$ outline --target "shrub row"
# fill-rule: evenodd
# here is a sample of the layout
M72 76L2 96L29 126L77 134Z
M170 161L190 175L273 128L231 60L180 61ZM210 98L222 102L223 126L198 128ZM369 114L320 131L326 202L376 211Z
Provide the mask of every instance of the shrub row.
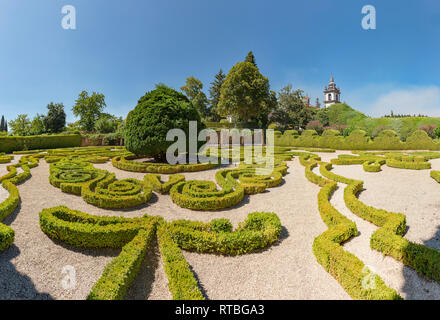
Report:
M357 228L355 223L344 216L332 206L329 200L337 187L337 183L326 179L313 173L312 169L319 164L315 161L310 161L305 168L306 176L311 182L319 185L322 188L318 194L318 208L322 219L329 229L314 239L313 248L313 252L317 260L324 268L328 272L335 278L352 298L357 299L382 300L385 299L401 299L396 291L386 286L382 279L368 270L362 261L350 252L344 250L342 246L343 243L358 234ZM364 281L367 277L369 278L373 277L376 285L374 288L367 288L363 285ZM327 171L331 164L327 163L321 163L320 167L320 171Z
M11 153L15 151L33 150L40 149L48 149L70 147L80 147L82 139L81 135L77 134L71 135L63 135L51 135L29 136L22 137L20 136L0 136L0 152Z
M324 169L323 174L333 180L349 184L344 191L344 199L347 206L353 213L381 228L371 235L370 246L386 255L390 255L404 264L414 269L418 272L430 278L440 282L440 252L428 247L410 242L403 238L406 228L406 219L405 215L371 207L364 204L357 197L358 193L363 190L363 182L342 177L328 172Z
M203 295L198 286L198 283L193 274L188 263L184 257L182 252L178 245L172 238L170 234L166 223L162 223L158 228L157 236L159 247L164 265L164 269L168 279L168 287L174 300L204 300Z
M386 255L390 255L404 264L414 269L419 273L440 283L440 252L432 248L419 244L413 243L403 238L406 228L406 219L403 214L390 212L368 206L359 201L356 196L363 188L363 182L359 181L346 187L345 196L345 202L352 212L366 220L380 227L371 237L371 247L381 252Z
M182 172L195 172L200 171L207 170L218 167L220 163L210 163L188 164L181 164L171 165L163 163L153 163L137 162L132 160L137 158L134 156L117 156L112 159L113 166L119 169L132 172L155 173L170 174Z
M141 229L133 239L123 247L121 253L106 266L100 279L96 282L87 298L89 300L121 300L125 297L126 293L135 279L140 270L141 264L150 245L155 232L155 226L150 224L149 228Z
M431 169L431 163L427 162L422 162L418 161L416 162L404 161L400 161L391 159L387 159L386 161L386 165L390 167L397 168L419 170Z
M440 150L440 141L431 139L426 132L422 130L418 130L412 133L404 143L400 140L396 132L389 130L384 130L374 140L369 137L365 131L361 130L355 130L347 137L341 136L339 132L335 130L327 130L320 136L313 130L304 130L301 135L295 134L287 131L283 134L279 133L275 135L275 145L280 146L307 147L336 149L341 150Z
M20 159L19 163L13 165L7 166L8 173L0 178L0 181L4 189L10 193L7 199L0 203L0 222L13 213L20 203L20 198L18 189L15 185L23 182L30 177L30 169L38 165L38 158L34 158L30 156L25 156ZM12 228L1 223L0 224L0 251L2 251L9 247L13 244L15 234ZM23 168L23 172L17 175L17 168L19 167Z

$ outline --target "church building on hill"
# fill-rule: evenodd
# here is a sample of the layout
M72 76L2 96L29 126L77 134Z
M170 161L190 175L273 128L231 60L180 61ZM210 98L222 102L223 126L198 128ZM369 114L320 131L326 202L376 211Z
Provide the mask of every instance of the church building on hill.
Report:
M331 76L331 79L329 85L324 87L324 107L328 107L334 104L340 103L340 94L341 94L340 90L336 85L333 76Z

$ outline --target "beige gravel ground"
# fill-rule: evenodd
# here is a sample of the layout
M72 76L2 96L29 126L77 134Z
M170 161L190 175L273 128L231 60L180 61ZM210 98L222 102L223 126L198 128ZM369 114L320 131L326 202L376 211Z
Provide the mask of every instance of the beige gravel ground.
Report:
M32 178L18 187L23 201L17 211L4 222L13 227L16 232L15 245L0 254L0 299L84 299L101 274L106 264L118 254L118 250L91 250L79 249L50 240L39 228L38 213L45 208L62 205L96 215L122 215L128 217L141 216L145 214L160 215L168 220L183 219L207 221L221 217L229 218L235 226L244 220L248 213L256 211L270 211L278 214L284 227L281 242L263 251L236 257L228 257L206 254L184 253L208 299L351 299L341 287L316 261L312 252L313 239L327 229L317 210L317 194L320 188L306 180L303 168L296 157L289 165L289 172L283 184L264 193L247 197L242 203L232 208L215 212L197 212L175 206L168 195L155 195L147 206L125 211L112 211L100 209L85 203L81 197L63 193L48 183L49 165L42 160L39 167L32 169ZM440 203L437 196L440 186L429 177L429 171L418 172L384 167L382 173L373 174L363 172L362 166L342 166L335 168L335 173L367 181L360 199L370 205L406 213L409 227L407 238L440 249L440 241L436 239L440 221L440 217L436 216ZM379 273L386 282L407 298L440 298L440 290L437 284L423 279L391 258L385 258L369 249L369 235L375 230L373 226L351 214L344 206L340 187L331 201L341 212L357 223L361 234L345 245L347 249L354 253ZM143 263L141 273L126 297L132 299L171 299L157 246L155 243ZM63 267L71 265L76 269L76 285L74 289L63 289ZM119 179L131 177L141 179L144 174L121 171L108 164L99 164L94 167L115 172ZM186 173L187 179L214 180L215 169L204 172ZM321 154L324 160L336 157L336 154ZM433 168L440 168L440 160L432 160ZM0 165L0 174L6 173L5 165Z

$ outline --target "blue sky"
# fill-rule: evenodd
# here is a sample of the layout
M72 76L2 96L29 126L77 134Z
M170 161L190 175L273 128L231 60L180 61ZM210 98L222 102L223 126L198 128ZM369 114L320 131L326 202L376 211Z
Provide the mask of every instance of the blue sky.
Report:
M46 105L51 101L64 103L68 116L68 122L75 121L70 109L81 90L102 92L106 96L107 112L125 116L135 105L140 96L160 82L178 89L184 84L186 77L193 75L203 81L207 93L211 81L221 67L226 73L237 62L243 60L250 49L254 52L260 71L269 78L272 90L277 91L289 83L309 94L313 103L316 97L323 99L322 91L332 73L342 92L342 100L369 115L376 116L390 112L419 113L440 116L440 2L436 0L363 1L359 0L311 0L307 1L285 0L185 0L118 0L0 0L0 112L10 120L22 112L33 116L37 113L46 113ZM369 4L375 6L377 15L377 30L366 30L361 29L362 7ZM62 15L61 10L64 5L73 5L76 9L77 30L64 30L61 26Z

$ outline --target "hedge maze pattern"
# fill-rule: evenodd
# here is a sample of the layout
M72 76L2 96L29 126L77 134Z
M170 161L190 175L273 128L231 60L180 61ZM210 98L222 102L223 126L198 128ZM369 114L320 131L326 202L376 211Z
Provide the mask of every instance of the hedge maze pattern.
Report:
M371 248L394 258L428 278L440 282L440 252L432 248L406 240L404 236L406 229L406 219L405 215L371 207L366 205L359 200L357 196L363 189L363 181L359 181L337 175L331 172L332 164L345 165L362 164L365 171L372 172L379 172L381 165L386 164L391 167L420 170L431 168L430 159L440 158L440 153L430 152L398 153L380 152L374 153L356 152L360 155L342 155L328 163L322 162L319 157L308 154L303 155L299 161L305 166L305 176L312 182L322 187L318 197L318 206L322 218L330 229L315 239L313 247L313 251L317 260L331 275L337 279L345 290L355 299L402 299L394 290L386 286L378 276L374 274L376 286L374 289L367 289L362 286L362 280L367 276L364 264L352 254L344 251L340 244L357 235L357 229L355 223L343 216L330 204L329 199L336 188L338 182L347 185L344 191L344 200L347 207L355 214L363 219L372 223L380 228L372 234L370 241ZM431 176L440 183L440 175L438 171L432 171ZM318 166L321 176L317 175L311 170Z
M286 162L296 156L304 167L307 179L321 187L318 196L318 206L319 212L328 229L314 240L312 250L319 264L337 280L353 299L402 299L395 290L387 286L381 278L370 271L360 259L344 249L343 243L358 235L356 224L341 213L329 202L339 183L345 184L344 199L346 205L354 214L380 227L371 237L371 248L390 256L427 277L440 282L440 252L426 246L410 242L404 238L406 219L404 215L367 206L356 197L363 188L363 182L337 175L331 171L333 165L362 165L366 172L380 172L383 165L395 168L422 170L432 168L428 160L440 158L440 152L378 152L354 151L350 154L340 155L329 163L322 161L314 152L334 152L334 149L323 149L319 146L305 148L297 147L275 147L275 166L273 170L264 169L264 165L258 161L267 151L252 150L253 156L251 164L240 163L236 168L216 170L215 181L187 180L179 173L216 168L220 165L221 159L215 164L174 165L145 163L134 161L134 156L121 147L73 148L46 150L20 151L14 153L22 156L17 164L7 166L8 173L0 178L0 182L9 193L9 197L0 204L0 222L17 209L20 199L17 184L25 182L31 175L31 168L37 167L41 158L50 164L49 183L65 192L80 196L88 203L98 207L109 209L131 208L147 203L154 192L169 194L173 202L183 208L207 211L228 208L241 202L244 196L261 193L281 184L288 168ZM91 248L119 248L122 252L108 264L88 295L88 299L111 300L123 298L138 274L142 262L154 239L158 244L173 299L204 299L198 283L182 253L185 250L206 254L241 255L271 246L279 239L282 229L280 220L275 213L261 212L251 213L235 230L228 219L215 219L208 223L184 220L169 222L160 217L146 216L139 218L96 216L62 207L45 209L39 213L41 230L49 237L76 247ZM93 163L104 163L111 160L114 167L124 170L146 173L142 181L134 179L116 180L114 173L94 168ZM0 223L0 252L11 246L14 240L14 230L8 226ZM376 284L373 288L365 287L363 283L366 277L373 278ZM14 156L0 154L0 162L7 163L13 160ZM431 171L431 177L440 183L440 171ZM245 149L240 149L239 160L244 161ZM312 170L319 167L320 176ZM159 173L170 173L167 179Z

